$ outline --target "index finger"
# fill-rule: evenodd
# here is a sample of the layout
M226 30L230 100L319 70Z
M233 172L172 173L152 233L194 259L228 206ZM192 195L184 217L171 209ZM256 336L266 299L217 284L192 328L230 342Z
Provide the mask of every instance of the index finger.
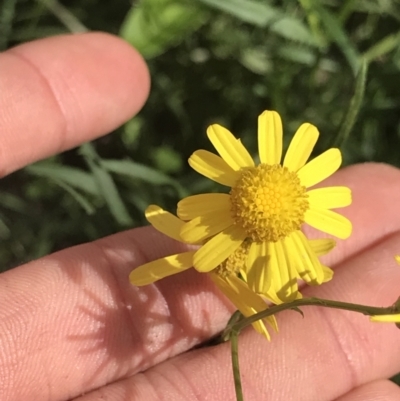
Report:
M111 131L132 117L142 106L147 97L149 89L149 75L143 59L132 47L120 39L104 33L88 33L80 35L67 35L43 39L15 47L0 54L0 177L5 175L35 161L76 146Z

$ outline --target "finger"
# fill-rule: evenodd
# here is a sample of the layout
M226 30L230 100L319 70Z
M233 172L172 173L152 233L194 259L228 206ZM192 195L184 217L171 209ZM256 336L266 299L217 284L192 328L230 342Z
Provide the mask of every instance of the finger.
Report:
M162 378L160 377L155 380L159 391L154 390L148 381L147 377L135 377L134 379L130 378L112 384L106 387L77 398L75 401L96 401L100 399L104 399L108 401L139 400L154 400L157 393L163 390L162 399L166 401L172 400L175 401L183 401L200 399L197 394L189 389L185 394L184 390L176 395L176 388L173 393L165 391L166 385L171 387L171 383L166 383L167 379L161 387ZM388 380L380 380L362 385L352 390L346 394L340 397L335 399L335 401L398 401L400 398L400 387ZM285 401L300 401L303 399L289 398ZM213 400L217 398L210 398L209 394L207 400ZM270 399L278 401L278 398L272 398L270 394ZM252 400L249 396L245 400ZM210 394L214 390L210 388ZM315 400L321 401L320 397ZM225 399L229 399L227 394ZM312 385L312 381L309 385Z
M147 96L149 88L149 75L144 62L137 52L129 45L116 37L102 33L87 33L89 34L60 36L39 40L18 46L0 54L0 132L2 133L0 143L0 175L2 176L37 160L73 147L111 131L132 117L142 106Z
M135 379L130 378L111 384L111 385L78 398L74 401L96 401L100 399L104 399L108 401L120 401L133 399L144 400L154 400L157 393L149 384L147 377L135 377ZM359 386L348 393L336 399L335 401L398 401L400 398L400 387L388 380L380 380L374 382ZM171 387L171 383L166 383L160 386L161 376L156 381L159 391L163 389L162 399L166 401L172 400L175 401L183 401L200 399L197 394L189 389L186 394L182 391L176 395L176 388L172 394L167 392L165 384ZM300 401L303 399L289 398L285 401ZM213 400L217 398L210 398L208 394L207 400ZM272 398L267 398L278 401L280 399ZM246 396L247 401L252 399ZM214 389L210 389L211 394ZM318 397L316 400L322 400Z
M395 401L400 400L400 390L399 386L388 380L380 380L360 386L339 398L335 401Z
M5 354L0 357L0 377L7 377L7 386L0 386L0 399L21 401L41 398L43 389L52 389L52 393L46 395L49 400L70 398L110 382L148 368L159 362L184 351L216 333L223 328L232 310L231 306L215 289L204 274L197 274L193 271L160 281L157 285L138 288L131 286L128 281L129 272L136 266L167 254L183 251L183 246L161 236L148 228L131 231L58 253L0 275L0 350ZM362 168L354 167L343 173L342 185L354 180L353 189L358 207L353 208L352 220L355 226L361 223L372 236L360 236L359 242L353 242L355 249L364 249L377 240L381 230L376 224L387 226L389 231L400 226L400 215L396 212L400 197L399 170L379 165ZM373 172L376 182L373 193L362 198L357 193L364 193ZM366 215L363 210L369 199L376 199L374 214ZM387 185L391 188L391 204L382 195L387 195ZM61 369L45 369L46 366L54 366L56 356ZM358 175L358 182L354 178L354 170ZM381 216L378 223L375 218L375 214ZM348 253L353 252L349 245Z
M329 179L323 182L322 186L348 186L352 191L353 202L350 206L336 210L341 214L350 219L354 228L351 235L347 240L337 240L337 247L323 259L328 266L333 266L339 262L361 251L382 238L395 232L399 229L399 213L394 211L394 204L400 205L400 190L394 188L400 186L399 169L383 164L369 163L371 164L359 164L340 170ZM309 238L329 237L315 229L305 225L304 230Z
M296 401L308 400L329 401L336 399L356 400L351 396L368 392L368 383L384 377L389 377L400 370L400 331L393 325L372 324L365 316L357 316L353 313L312 307L303 308L304 318L292 310L277 316L280 331L268 342L252 329L244 331L239 339L239 358L244 396L246 400L261 401L266 399ZM215 401L235 399L233 377L231 366L230 345L226 343L218 346L201 349L182 354L129 379L114 383L77 400L82 401L93 401L101 398L111 401L121 401L127 399L190 401L194 399ZM400 244L400 233L397 233L373 248L345 263L337 270L335 279L328 285L309 290L309 295L335 299L379 305L390 304L399 294L400 270L391 257Z

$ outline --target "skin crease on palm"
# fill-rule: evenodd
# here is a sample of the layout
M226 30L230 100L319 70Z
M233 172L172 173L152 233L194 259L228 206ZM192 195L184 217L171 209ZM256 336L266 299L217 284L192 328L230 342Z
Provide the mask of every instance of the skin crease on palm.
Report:
M235 400L228 344L192 349L223 329L233 309L204 274L189 271L146 287L135 288L128 281L128 274L133 268L153 259L184 250L184 246L159 234L149 227L131 230L57 253L0 274L0 401L106 400L111 401L146 400ZM105 34L91 33L77 36L61 36L33 42L8 50L0 55L0 169L3 176L28 164L106 134L133 116L143 106L149 91L149 75L143 60L131 47L119 39ZM345 401L400 400L400 389L386 379L400 370L400 331L392 324L371 323L366 317L352 313L304 306L304 320L297 312L287 311L278 316L279 332L268 342L250 328L240 335L239 351L245 400ZM350 239L338 242L338 246L324 261L335 269L334 280L321 286L304 289L304 294L383 307L393 303L400 294L400 269L392 257L400 252L400 171L392 167L375 163L353 166L340 170L323 185L348 185L354 193L353 204L342 212L353 221L354 231ZM318 235L310 229L309 236Z

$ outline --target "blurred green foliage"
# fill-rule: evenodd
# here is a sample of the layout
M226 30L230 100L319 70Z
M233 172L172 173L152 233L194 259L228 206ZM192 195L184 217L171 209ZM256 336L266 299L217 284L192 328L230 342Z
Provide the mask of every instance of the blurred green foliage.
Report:
M4 0L0 6L0 45L2 49L30 40L71 31L98 30L119 34L138 48L147 59L152 77L152 91L148 102L141 113L111 135L36 164L3 179L0 188L0 269L6 269L62 248L95 239L127 228L145 224L142 212L149 203L156 203L174 211L176 201L186 194L215 189L214 184L192 172L185 161L198 148L212 149L205 135L206 126L215 122L225 125L255 154L257 116L265 109L278 110L283 118L286 144L298 126L305 121L315 124L322 133L315 152L322 151L336 143L342 147L345 164L376 160L400 166L400 2L395 0L270 0L141 0L130 6L126 0L66 0L62 4L49 0Z

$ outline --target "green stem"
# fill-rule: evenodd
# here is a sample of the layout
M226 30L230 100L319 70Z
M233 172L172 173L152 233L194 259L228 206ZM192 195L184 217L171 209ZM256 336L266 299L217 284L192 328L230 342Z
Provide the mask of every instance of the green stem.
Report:
M223 332L220 336L221 342L226 342L226 341L230 340L232 329L234 326L236 324L243 319L244 319L244 317L238 309L237 311L233 313L233 314L229 320Z
M231 354L236 396L236 401L244 401L243 396L240 373L238 350L238 338L241 330L258 320L262 319L288 309L298 310L301 314L300 306L318 306L351 311L361 313L368 316L373 316L395 314L400 313L400 298L392 305L388 307L375 307L338 301L329 300L317 298L304 298L298 300L273 306L261 312L246 318L239 319L241 315L237 313L233 315L221 337L224 340L230 339L231 343Z
M72 33L80 33L89 32L88 28L84 26L78 18L74 16L74 14L56 0L39 0L39 2L49 9L58 20Z
M368 316L393 314L394 313L400 313L395 306L385 307L375 307L338 301L329 300L317 298L305 298L273 306L263 311L241 320L232 326L230 330L239 332L249 325L260 319L262 319L288 309L295 309L301 306L317 306L352 311L360 313Z
M239 334L236 330L232 330L230 334L231 348L232 368L233 370L236 399L238 401L243 401L243 395L241 383L240 369L239 365L238 344L238 338Z

